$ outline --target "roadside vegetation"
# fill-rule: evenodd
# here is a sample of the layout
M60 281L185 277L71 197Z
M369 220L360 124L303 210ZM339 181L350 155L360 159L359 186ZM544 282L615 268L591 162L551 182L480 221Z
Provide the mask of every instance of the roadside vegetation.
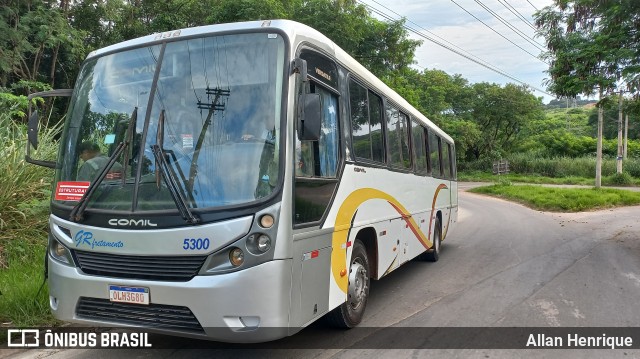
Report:
M46 286L40 290L44 280L44 261L47 235L50 189L53 172L49 169L27 164L24 160L24 150L26 143L26 128L11 119L8 111L0 111L0 209L0 322L3 327L22 327L51 325L55 323L48 309L48 291ZM54 136L57 128L48 129L44 126L38 155L50 158L56 150ZM1 332L0 339L7 333Z
M587 185L594 186L595 164L595 158L589 157L572 158L568 157L552 158L542 158L525 154L516 154L506 157L509 159L510 173L498 175L492 173L492 163L488 162L484 164L475 164L475 168L484 168L484 170L463 170L458 175L458 180L472 182L494 182L503 178L511 182L541 184ZM603 177L602 182L603 186L640 186L640 158L634 158L624 161L623 174L616 174L616 160L610 158L603 161L602 173Z
M594 185L596 162L595 154L596 148L596 139L592 136L596 131L596 123L597 111L592 105L580 108L552 108L545 110L545 117L526 124L521 130L518 141L511 150L499 152L496 156L486 156L475 160L467 158L459 158L459 181L480 181L485 182L497 181L499 176L513 182L528 183L582 185ZM605 112L606 121L605 132L606 137L603 144L602 182L603 186L640 186L640 140L637 139L640 134L640 124L631 121L629 127L628 156L623 162L623 173L616 174L617 135L617 107L609 106ZM492 173L492 163L498 159L509 161L510 174L497 176Z
M537 210L559 212L574 212L587 211L622 206L640 205L640 192L633 192L629 190L585 188L562 188L546 187L535 185L513 185L504 180L499 183L488 186L479 187L469 190L470 192L489 195L517 202Z

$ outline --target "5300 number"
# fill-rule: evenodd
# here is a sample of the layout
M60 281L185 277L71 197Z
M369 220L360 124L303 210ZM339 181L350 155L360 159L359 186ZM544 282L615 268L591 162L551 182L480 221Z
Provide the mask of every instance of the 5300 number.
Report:
M183 240L183 249L186 250L204 250L208 249L210 244L210 240L207 238L201 239L203 238L196 238L198 239L193 238L189 239L188 238Z

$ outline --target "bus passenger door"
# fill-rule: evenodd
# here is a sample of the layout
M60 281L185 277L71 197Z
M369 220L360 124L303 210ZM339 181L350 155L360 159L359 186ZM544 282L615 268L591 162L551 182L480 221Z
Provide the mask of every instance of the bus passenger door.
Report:
M293 286L300 291L294 290L292 299L291 326L300 327L328 312L329 278L328 270L331 264L331 234L326 231L311 230L294 234L294 271L293 275L294 281Z
M292 292L291 326L304 326L328 312L330 288L333 228L323 228L323 222L338 184L339 152L338 96L314 81L308 81L306 92L320 94L321 106L321 131L317 141L302 141L296 137L295 145L295 179L293 212L294 234L293 249L294 259L293 288L299 288L299 292ZM327 73L326 67L321 73ZM311 64L320 66L317 62Z

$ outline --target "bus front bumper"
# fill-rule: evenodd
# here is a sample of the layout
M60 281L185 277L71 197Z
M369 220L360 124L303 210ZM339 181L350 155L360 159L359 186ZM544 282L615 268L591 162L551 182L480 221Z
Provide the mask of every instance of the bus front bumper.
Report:
M50 306L53 314L57 319L82 325L138 328L145 327L160 332L183 336L228 342L262 342L278 339L294 333L300 329L288 328L291 282L291 260L276 260L233 273L208 276L197 276L187 282L170 282L124 279L86 275L78 268L62 264L48 257ZM113 303L109 301L109 285L148 288L150 305ZM187 328L173 324L172 315L184 315L186 307L192 314L197 323ZM144 315L127 315L138 312ZM139 322L140 317L146 318Z

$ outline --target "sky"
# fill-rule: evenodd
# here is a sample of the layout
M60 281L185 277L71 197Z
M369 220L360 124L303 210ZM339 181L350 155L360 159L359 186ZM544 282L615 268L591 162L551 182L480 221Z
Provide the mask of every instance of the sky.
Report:
M528 85L536 97L543 97L543 103L547 103L555 97L545 93L548 65L538 57L546 49L543 38L535 37L533 15L536 10L553 4L553 0L357 0L361 3L378 10L395 19L405 16L407 25L427 36L488 65ZM483 82L496 83L502 85L519 82L502 74L497 73L416 34L410 33L410 38L423 40L423 44L416 50L415 69L440 69L451 75L458 74L472 83ZM498 17L519 30L521 35L501 22ZM380 19L384 18L372 11L372 15ZM494 16L485 7L499 16Z

